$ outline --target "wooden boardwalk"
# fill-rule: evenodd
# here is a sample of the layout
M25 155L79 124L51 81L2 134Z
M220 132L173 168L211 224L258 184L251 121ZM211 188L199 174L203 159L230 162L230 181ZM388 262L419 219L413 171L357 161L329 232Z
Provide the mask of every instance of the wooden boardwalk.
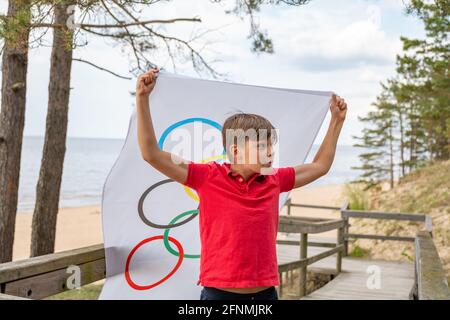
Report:
M344 257L342 261L342 272L324 286L301 299L308 300L381 300L407 300L414 284L414 267L413 263L406 262L375 260L369 260L358 258L348 257ZM297 260L299 259L299 247L291 245L281 245L277 244L278 263L281 264ZM308 270L321 272L335 274L336 262L336 254L311 264ZM375 271L380 277L380 288L369 288L367 284L369 278L374 277ZM317 254L326 250L326 248L308 246L308 256ZM311 241L324 242L333 242L333 238L312 237ZM293 239L298 238L289 236L288 239Z
M288 215L280 215L277 245L278 269L282 282L278 289L280 299L293 300L303 299L308 300L400 300L404 299L425 300L450 300L450 290L444 269L432 237L432 222L429 215L349 210L348 200L340 207L294 204L288 201L287 206ZM102 244L6 263L0 265L0 299L39 299L51 296L68 290L67 282L71 276L66 270L73 265L78 265L82 272L81 284L84 285L105 278L106 272L105 249ZM349 239L371 239L390 240L414 242L415 247L414 262L370 260L347 257ZM423 221L426 229L418 231L415 237L392 236L356 234L349 232L349 218L359 218L369 219L413 221ZM325 218L292 216L288 213L299 207L327 210L340 210L341 218L331 217ZM307 295L308 286L307 275L308 270L329 276L318 276L316 280L326 284ZM292 287L289 280L294 281Z

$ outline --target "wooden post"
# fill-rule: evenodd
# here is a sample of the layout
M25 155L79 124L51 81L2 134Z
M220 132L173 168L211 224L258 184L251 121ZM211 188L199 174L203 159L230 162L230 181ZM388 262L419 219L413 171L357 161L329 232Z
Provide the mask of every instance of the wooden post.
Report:
M283 287L282 278L282 272L279 272L279 277L280 281L279 279L278 294L279 298L283 297L282 296L282 285Z
M344 250L343 254L344 256L348 256L348 240L347 236L349 233L349 220L346 216L344 219L344 225L342 237L343 237Z
M348 240L347 236L349 233L349 219L346 215L345 217L343 211L348 209L349 205L348 200L345 200L343 204L340 209L341 217L344 221L343 237L344 249L343 255L346 256L348 256Z
M336 269L337 273L340 273L342 268L342 251L340 251L337 253L336 264ZM337 246L340 246L343 242L344 227L340 227L342 228L338 228L337 233Z
M299 269L299 296L300 298L306 295L306 285L307 271L307 267L308 266L304 265ZM308 258L307 257L307 248L308 234L306 233L301 233L300 236L301 237L300 242L300 260Z
M426 215L425 218L425 230L429 232L432 237L433 226L432 223L432 217L430 215Z

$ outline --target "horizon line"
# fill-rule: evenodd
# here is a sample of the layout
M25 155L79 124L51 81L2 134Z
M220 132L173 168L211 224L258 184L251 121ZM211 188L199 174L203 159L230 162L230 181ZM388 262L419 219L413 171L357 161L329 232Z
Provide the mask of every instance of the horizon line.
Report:
M102 140L118 140L125 141L126 138L122 138L106 137L91 137L73 136L67 136L68 139L84 139L89 140L87 139L95 140L93 139ZM42 139L46 138L44 136L36 135L25 135L22 137L27 138L38 138ZM354 145L348 144L339 144L339 143L336 145L341 146L352 146ZM320 143L315 143L312 145L320 145Z

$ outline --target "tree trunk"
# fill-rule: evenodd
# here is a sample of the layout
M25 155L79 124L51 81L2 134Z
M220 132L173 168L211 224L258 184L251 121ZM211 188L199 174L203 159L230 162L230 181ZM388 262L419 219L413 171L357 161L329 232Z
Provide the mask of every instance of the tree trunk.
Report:
M403 116L402 109L403 111L403 107L400 107L398 112L400 129L400 151L401 173L401 177L405 176L405 160L404 151L405 147L404 142L405 144L404 138L405 140L404 133Z
M437 138L437 143L439 147L438 158L440 160L448 160L450 157L449 139L448 134L447 123L448 119L449 118L445 117L445 113L442 113L440 119L440 131Z
M390 162L389 166L390 178L390 189L393 189L394 187L394 161L393 156L394 158L393 143L393 138L394 140L392 129L392 125L390 125L389 130L389 142Z
M415 146L416 134L415 129L416 131L415 124L415 119L414 106L411 107L410 120L409 118L410 123L410 127L409 146L409 161L408 165L409 173L412 172L415 166Z
M5 39L2 63L2 101L0 117L0 245L0 263L7 262L12 260L16 213L17 209L21 154L26 102L26 81L28 62L28 46L29 30L28 26L22 26L12 39ZM29 0L9 0L7 18L15 17L19 11L30 13Z
M66 145L66 138L68 119L68 110L70 90L70 80L72 60L73 31L65 28L54 28L49 88L48 106L45 139L38 184L36 190L36 202L33 217L31 247L31 257L37 256L54 252L57 216L59 204L59 199ZM54 16L55 24L66 24L69 18L67 11L69 4L65 2L54 6Z

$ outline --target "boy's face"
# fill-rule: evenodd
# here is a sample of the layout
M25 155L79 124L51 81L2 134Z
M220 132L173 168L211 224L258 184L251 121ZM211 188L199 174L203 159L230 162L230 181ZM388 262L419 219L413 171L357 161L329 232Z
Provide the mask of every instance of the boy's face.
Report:
M272 142L270 138L266 140L262 139L259 141L252 139L247 139L243 148L237 145L232 146L232 150L236 158L235 163L242 165L250 169L254 172L260 172L262 168L271 168L274 155L272 147Z

